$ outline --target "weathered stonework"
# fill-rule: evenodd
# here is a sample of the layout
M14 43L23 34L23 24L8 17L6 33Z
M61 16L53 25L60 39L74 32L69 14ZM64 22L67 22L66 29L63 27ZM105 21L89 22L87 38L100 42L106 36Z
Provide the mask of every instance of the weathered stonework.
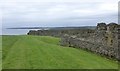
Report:
M97 28L96 26L96 31L93 33L88 33L92 35L87 36L87 38L81 37L77 37L77 35L74 39L73 37L69 35L62 37L61 44L62 45L66 45L72 47L84 49L97 53L98 53L102 55L109 56L107 57L118 59L119 61L118 54L119 56L118 51L118 32L117 34L118 25L114 23L111 23L107 25L104 23L98 23ZM88 35L87 33L86 35Z

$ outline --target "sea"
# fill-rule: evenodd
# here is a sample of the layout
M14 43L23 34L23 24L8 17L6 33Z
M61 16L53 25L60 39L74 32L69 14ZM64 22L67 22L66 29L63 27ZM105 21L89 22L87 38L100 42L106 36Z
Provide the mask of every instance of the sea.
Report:
M40 30L38 29L10 29L2 28L2 32L1 30L2 35L27 35L27 33L31 30Z

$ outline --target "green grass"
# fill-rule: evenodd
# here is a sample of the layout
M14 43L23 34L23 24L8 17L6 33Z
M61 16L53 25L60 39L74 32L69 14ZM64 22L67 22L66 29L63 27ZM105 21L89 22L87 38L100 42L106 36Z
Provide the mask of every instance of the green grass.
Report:
M2 68L2 36L0 36L0 71Z
M70 68L75 69L117 69L118 67L117 62L110 60L109 60L105 58L92 53L88 52L78 49L66 47L60 46L59 43L60 39L58 38L51 37L47 36L3 36L2 38L3 46L2 44L3 62L3 69L72 69Z

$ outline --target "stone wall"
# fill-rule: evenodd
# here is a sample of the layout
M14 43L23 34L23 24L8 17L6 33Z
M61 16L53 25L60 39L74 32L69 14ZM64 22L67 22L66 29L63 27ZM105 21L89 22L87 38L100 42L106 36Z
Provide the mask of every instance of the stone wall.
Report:
M88 32L89 33L94 33L94 30L90 29L65 29L61 30L57 29L59 30L40 30L34 31L36 30L31 30L26 34L31 35L45 36L50 36L61 37L65 35L66 34L79 36L83 37L81 36L85 37L89 36ZM83 34L83 33L84 33L85 34ZM81 35L81 34L82 34L82 35Z
M85 36L85 38L80 36L78 37L79 36L64 35L61 39L61 45L66 46L78 48L84 49L97 53L101 55L104 55L110 58L114 58L119 60L119 56L118 51L119 47L118 49L118 25L114 23L111 23L107 25L104 23L98 23L98 24L94 33L90 33L88 37L87 35L87 39Z

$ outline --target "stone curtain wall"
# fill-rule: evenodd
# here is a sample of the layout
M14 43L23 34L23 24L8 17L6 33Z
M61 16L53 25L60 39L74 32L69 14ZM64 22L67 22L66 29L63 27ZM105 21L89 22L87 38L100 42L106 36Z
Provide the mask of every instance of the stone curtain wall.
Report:
M90 35L87 33L94 33L94 30L86 29L66 29L62 30L58 29L59 30L40 30L34 31L36 30L31 30L26 34L31 35L45 36L50 36L61 37L65 35L66 34L68 34L72 36L72 35L79 36L83 37L82 36L84 37L88 37Z
M118 31L118 58L120 62L120 26L119 24ZM119 66L120 66L120 65L119 64Z
M117 44L120 44L120 35L117 34L120 34L120 29L118 29L118 27L119 25L115 23L111 23L107 25L106 23L98 23L98 24L95 30L89 29L68 29L58 30L60 29L54 30L36 30L38 31L32 30L27 33L29 35L47 36L61 37L59 38L61 38L61 42L60 40L62 46L67 46L77 48L79 48L91 51L95 53L97 53L101 55L104 55L108 57L118 59L120 58L119 53L120 48L117 47L120 47L120 45Z
M68 34L69 35L63 35L65 36L61 38L61 45L66 46L77 48L79 48L91 51L95 53L97 53L101 55L104 55L110 58L114 58L119 60L118 48L119 48L118 44L120 41L118 42L119 39L118 38L120 35L118 37L118 32L120 32L120 30L118 31L117 32L118 26L118 25L114 23L111 23L107 25L104 23L98 23L96 30L94 33L90 33L86 35L90 35L86 37L88 38L84 37L86 38L79 36L80 37L76 36L72 36Z
M36 30L31 30L26 34L30 35L34 35L43 36L54 36L59 37L61 35L61 31L57 30L40 30L34 31Z
M117 50L119 49L112 47L108 47L107 45L105 46L104 44L104 46L101 44L96 43L98 42L95 43L94 41L94 43L83 39L81 38L76 38L68 36L64 36L64 38L62 38L61 43L62 46L66 46L70 47L79 48L91 51L97 53L101 54L99 55L104 55L109 57L112 58L116 58L117 56L117 52L118 54Z

